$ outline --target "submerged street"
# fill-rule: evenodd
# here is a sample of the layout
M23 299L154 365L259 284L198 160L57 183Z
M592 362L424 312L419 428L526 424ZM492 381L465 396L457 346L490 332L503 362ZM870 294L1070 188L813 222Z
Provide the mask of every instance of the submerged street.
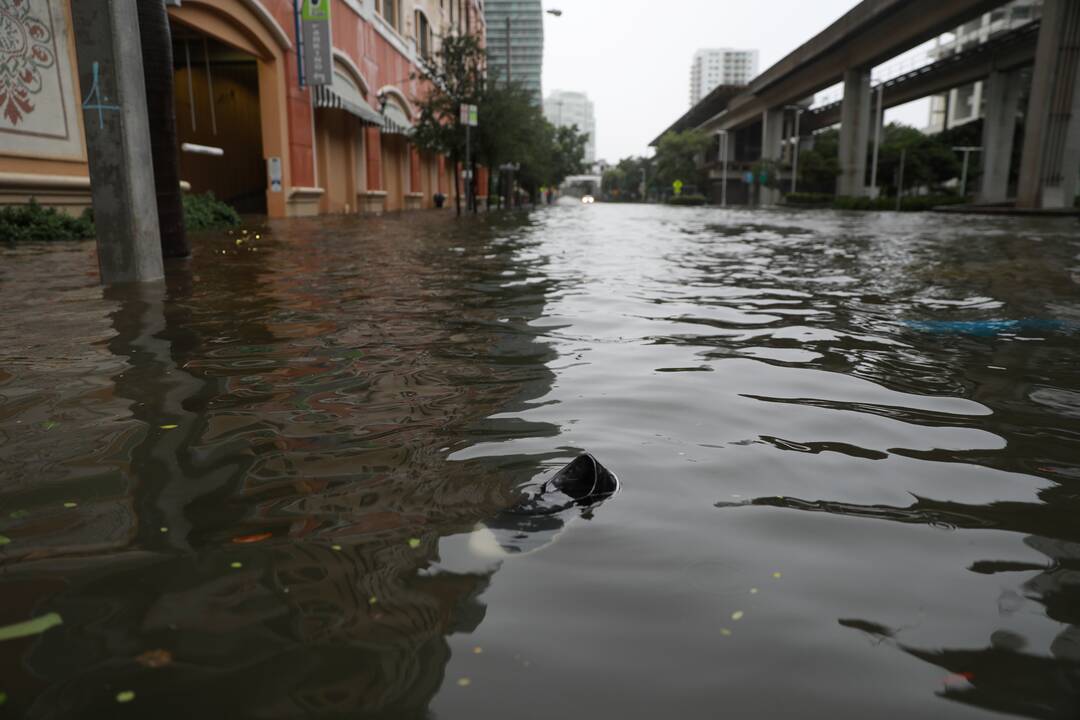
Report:
M55 614L47 633L5 634L0 649L5 710L22 717L702 718L991 717L1075 718L1080 712L1080 242L1075 220L568 205L454 221L445 213L366 219L324 217L193 238L193 259L168 263L166 283L99 288L94 242L0 247L0 562L1 626ZM622 491L593 510L515 526L502 511L584 450L620 476Z

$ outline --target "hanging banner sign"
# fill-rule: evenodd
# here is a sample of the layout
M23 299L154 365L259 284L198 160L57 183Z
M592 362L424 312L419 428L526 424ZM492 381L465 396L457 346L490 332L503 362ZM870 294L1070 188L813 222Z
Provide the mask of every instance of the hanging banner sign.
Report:
M331 0L302 0L301 21L302 26L304 81L306 85L317 86L332 84L333 74L333 48L330 23L331 7Z

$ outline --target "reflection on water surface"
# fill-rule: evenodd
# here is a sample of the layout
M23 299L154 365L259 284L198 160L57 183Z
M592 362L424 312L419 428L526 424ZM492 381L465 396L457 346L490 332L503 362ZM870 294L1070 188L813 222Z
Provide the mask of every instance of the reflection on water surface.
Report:
M1016 716L1071 719L1080 715L1080 301L1080 239L1074 221L730 211L594 205L454 222L442 217L294 220L247 234L205 237L160 287L99 289L92 244L17 247L0 251L0 506L0 626L58 612L62 626L0 643L0 690L8 695L4 710L25 717L429 717L621 717ZM620 474L624 491L593 513L503 528L507 508L583 449ZM620 678L618 692L596 692L600 676Z

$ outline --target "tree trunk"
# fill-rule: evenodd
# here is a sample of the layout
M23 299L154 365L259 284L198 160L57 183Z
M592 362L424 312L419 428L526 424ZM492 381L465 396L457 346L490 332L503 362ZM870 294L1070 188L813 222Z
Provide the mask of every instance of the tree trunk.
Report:
M179 155L175 113L174 74L171 34L167 12L163 0L142 0L137 3L145 82L151 146L163 257L185 257L191 254L185 232L180 184Z

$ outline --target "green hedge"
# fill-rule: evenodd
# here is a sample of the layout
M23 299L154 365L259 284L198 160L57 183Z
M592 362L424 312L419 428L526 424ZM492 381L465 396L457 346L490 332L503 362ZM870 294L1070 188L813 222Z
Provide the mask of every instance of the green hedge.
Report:
M698 194L691 194L689 195L684 195L672 196L667 200L668 204L678 206L700 206L708 204L705 196Z
M79 240L94 237L94 230L92 215L88 209L77 218L51 208L44 208L32 199L28 205L9 206L0 208L0 241L14 242L27 241Z
M969 199L956 195L903 196L900 206L900 211L927 211L938 206L966 203ZM845 210L896 210L896 198L883 197L879 198L839 196L833 202L833 208Z
M217 199L211 191L201 195L191 194L183 194L183 205L185 226L188 231L195 232L238 226L241 222L240 216L234 209L224 202Z
M76 218L52 208L42 207L32 198L28 205L9 206L0 208L0 242L81 240L95 237L93 214L89 208ZM233 227L241 223L240 217L231 206L215 198L211 192L201 195L184 194L183 199L185 226L188 231L195 232Z
M786 203L794 205L830 205L833 203L835 196L828 193L820 193L798 192L786 194L784 197Z

